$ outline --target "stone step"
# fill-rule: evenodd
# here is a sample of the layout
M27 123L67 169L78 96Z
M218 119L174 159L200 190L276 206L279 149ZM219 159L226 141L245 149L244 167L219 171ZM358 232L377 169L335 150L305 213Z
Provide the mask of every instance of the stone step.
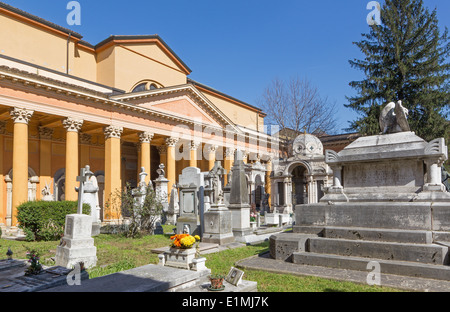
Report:
M368 266L370 261L377 261L380 265L381 278L383 279L383 274L388 274L413 277L415 277L450 281L450 267L445 265L426 264L411 262L362 258L358 257L343 256L326 254L320 254L309 252L294 252L292 258L293 263L298 264L334 268L372 272L374 267Z
M323 231L323 237L330 238L336 238L352 240L363 240L372 241L391 242L402 243L425 244L429 244L433 243L432 231L408 230L382 229L369 228L325 227Z
M372 228L350 227L303 226L293 225L293 233L304 234L314 234L322 237L335 238L380 241L385 241L411 243L422 243L427 244L439 241L450 242L450 232L440 231L408 230L388 229Z
M448 247L435 244L414 244L387 242L361 241L341 239L327 238L310 238L307 247L310 252L322 254L332 254L336 255L349 256L373 258L384 260L392 260L407 261L432 264L448 264Z

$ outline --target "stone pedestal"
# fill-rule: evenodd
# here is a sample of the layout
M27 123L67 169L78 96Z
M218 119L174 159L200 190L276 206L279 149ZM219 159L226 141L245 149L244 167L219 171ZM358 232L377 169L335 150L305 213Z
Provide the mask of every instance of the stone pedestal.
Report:
M215 243L220 245L230 243L235 241L233 234L232 227L232 215L230 210L226 208L224 204L212 205L210 210L204 214L205 232L203 235L202 241L206 243Z
M164 252L164 265L167 266L177 268L190 270L195 258L196 250L195 248L184 249L174 248L170 248L169 251Z
M92 217L90 216L78 214L66 215L65 232L60 245L57 247L56 256L56 265L71 269L78 263L83 261L85 268L90 268L95 266L97 262L96 252L96 248L94 245L94 239L91 237L92 233Z

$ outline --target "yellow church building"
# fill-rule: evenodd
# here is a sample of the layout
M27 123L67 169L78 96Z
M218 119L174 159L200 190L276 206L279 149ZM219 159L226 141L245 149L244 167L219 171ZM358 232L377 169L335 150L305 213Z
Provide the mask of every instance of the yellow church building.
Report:
M235 149L245 150L246 162L258 161L266 167L266 191L270 193L271 160L277 152L276 140L264 133L264 111L189 78L191 70L158 35L134 36L112 36L94 46L83 40L80 34L0 2L0 225L11 228L17 225L16 210L22 202L42 199L42 189L49 187L56 200L77 200L76 179L82 167L89 165L99 181L101 207L108 201L113 192L124 187L127 182L136 185L141 166L148 173L147 182L156 179L159 165L164 164L170 190L184 167L194 166L206 171L212 168L216 160L220 160L226 170L230 172ZM106 222L118 216L102 208L102 220Z

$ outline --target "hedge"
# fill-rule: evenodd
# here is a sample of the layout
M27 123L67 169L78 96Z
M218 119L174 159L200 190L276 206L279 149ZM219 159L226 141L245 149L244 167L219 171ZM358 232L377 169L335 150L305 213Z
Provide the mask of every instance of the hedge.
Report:
M25 233L27 241L49 241L58 240L62 237L64 233L65 219L67 214L73 214L77 212L77 201L31 201L20 205L17 209L17 219L19 226ZM87 204L83 204L83 214L90 215L90 206Z

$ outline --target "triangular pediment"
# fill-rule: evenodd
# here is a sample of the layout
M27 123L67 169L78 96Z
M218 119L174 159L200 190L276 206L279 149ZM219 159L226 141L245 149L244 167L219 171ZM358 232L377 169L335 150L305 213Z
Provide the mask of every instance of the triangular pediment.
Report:
M201 107L187 96L184 95L179 97L166 99L158 101L139 104L139 106L147 108L163 113L176 116L182 118L186 118L203 124L207 124L217 126L221 126L221 124L212 117L211 112L208 112L205 107Z
M221 111L207 98L191 84L176 86L133 93L129 93L112 97L112 99L136 105L142 108L158 112L169 117L174 117L182 119L222 128L229 127L236 133L241 133L242 131Z

